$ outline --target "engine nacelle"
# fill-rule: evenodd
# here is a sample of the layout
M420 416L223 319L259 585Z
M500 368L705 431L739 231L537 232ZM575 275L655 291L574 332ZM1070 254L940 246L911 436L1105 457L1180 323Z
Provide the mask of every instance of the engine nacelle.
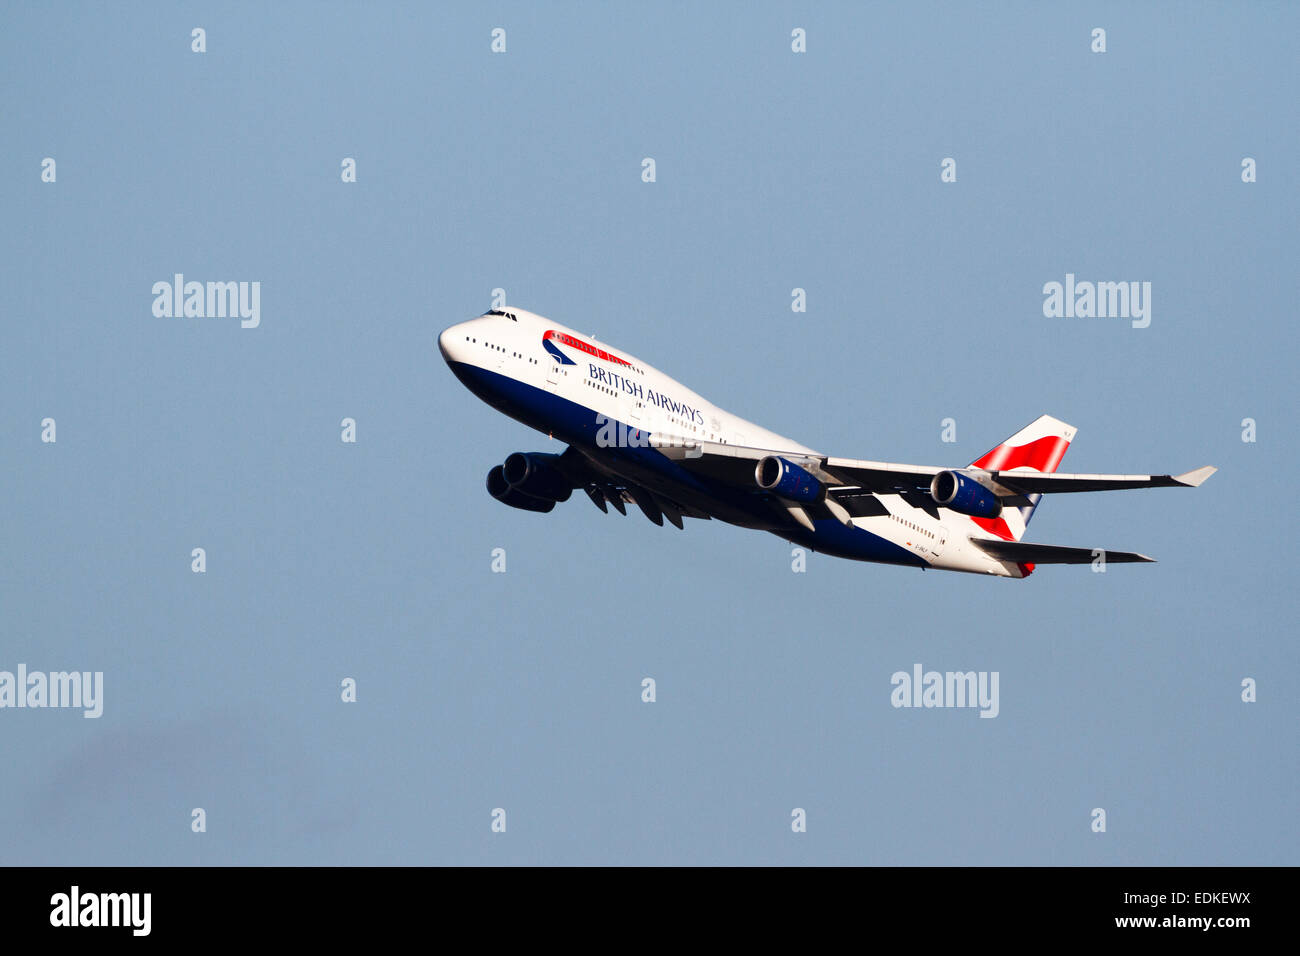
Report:
M820 498L822 489L821 484L814 476L801 467L778 456L767 456L759 461L755 470L755 480L759 487L788 500L806 503L814 502Z
M497 500L512 507L542 513L549 513L555 506L555 500L535 497L512 488L505 478L502 465L497 465L489 472L486 481L487 490Z
M936 504L965 515L986 518L995 518L1000 515L1002 508L1001 502L995 494L970 476L954 471L944 471L935 475L931 484L930 493Z
M559 459L558 455L542 453L520 453L516 452L507 457L503 466L503 477L513 490L533 497L559 502L567 501L572 493L571 483L553 462Z

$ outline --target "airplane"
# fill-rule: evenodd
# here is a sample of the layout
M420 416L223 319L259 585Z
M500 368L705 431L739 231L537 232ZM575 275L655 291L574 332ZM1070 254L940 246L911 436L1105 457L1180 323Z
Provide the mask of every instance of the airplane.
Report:
M1021 540L1043 494L1159 487L1197 487L1218 469L1208 466L1178 475L1063 474L1056 470L1076 433L1075 427L1045 414L964 467L923 466L832 457L731 414L636 357L526 310L502 306L442 331L438 349L457 378L475 395L502 413L567 444L563 453L515 452L487 473L487 491L498 501L524 511L547 513L580 488L603 513L635 504L654 524L684 528L683 518L712 519L772 533L815 552L868 562L1014 578L1026 578L1037 565L1153 562L1140 553L1028 543Z

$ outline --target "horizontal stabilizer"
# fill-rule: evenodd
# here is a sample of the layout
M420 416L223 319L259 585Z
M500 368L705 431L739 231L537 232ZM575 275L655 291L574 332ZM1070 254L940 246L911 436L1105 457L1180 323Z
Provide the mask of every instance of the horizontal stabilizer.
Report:
M1046 564L1090 564L1100 556L1108 563L1126 563L1155 562L1153 558L1137 553L1095 549L1067 547L1021 542L972 538L972 543L996 559L1021 563Z

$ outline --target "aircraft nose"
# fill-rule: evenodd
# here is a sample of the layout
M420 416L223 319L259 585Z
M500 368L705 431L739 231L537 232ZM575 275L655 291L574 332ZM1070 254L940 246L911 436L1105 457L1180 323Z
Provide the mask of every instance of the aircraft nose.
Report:
M447 328L439 335L438 342L439 349L445 361L449 363L456 360L456 355L459 350L458 345L464 345L464 329L467 323L460 323Z

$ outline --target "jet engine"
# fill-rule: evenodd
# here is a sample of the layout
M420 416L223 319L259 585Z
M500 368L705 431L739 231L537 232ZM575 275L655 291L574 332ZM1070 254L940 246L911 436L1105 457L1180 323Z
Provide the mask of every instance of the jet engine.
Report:
M512 489L532 497L558 502L567 501L572 493L572 484L567 476L557 467L558 455L542 453L520 453L516 452L507 457L503 466L503 477Z
M811 474L801 467L778 456L767 456L759 461L755 470L755 480L759 487L787 500L808 503L817 501L821 495L821 483Z
M486 482L487 491L497 500L512 507L542 513L549 513L555 506L556 500L536 497L513 488L503 474L504 468L501 464L489 471Z
M994 518L1000 515L1002 508L1000 499L991 491L969 475L954 471L943 471L935 475L931 483L930 494L936 504L965 515L984 518Z

